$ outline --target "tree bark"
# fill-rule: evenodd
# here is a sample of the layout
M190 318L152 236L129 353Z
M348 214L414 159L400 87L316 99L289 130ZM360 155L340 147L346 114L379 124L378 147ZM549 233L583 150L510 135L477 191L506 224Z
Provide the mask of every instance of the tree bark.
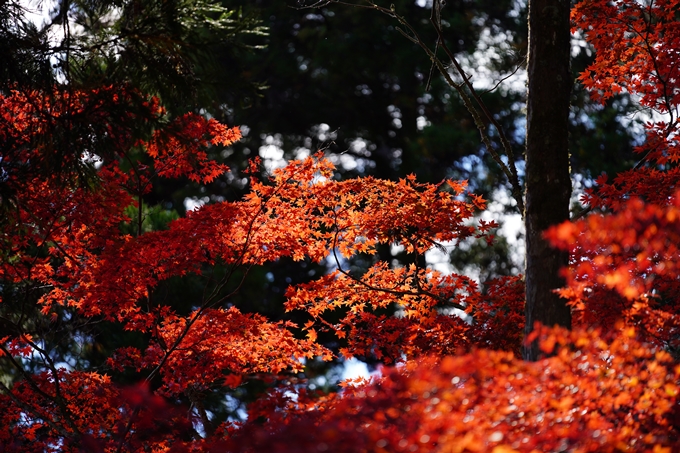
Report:
M569 167L568 130L569 105L572 82L570 67L570 0L529 0L529 35L526 164L526 204L525 215L526 237L526 326L525 331L528 335L533 329L535 321L550 326L557 325L571 327L571 315L569 307L554 291L565 284L559 274L559 269L567 264L568 255L551 248L541 234L550 226L568 220L571 185ZM524 346L524 359L536 360L539 354L536 342Z

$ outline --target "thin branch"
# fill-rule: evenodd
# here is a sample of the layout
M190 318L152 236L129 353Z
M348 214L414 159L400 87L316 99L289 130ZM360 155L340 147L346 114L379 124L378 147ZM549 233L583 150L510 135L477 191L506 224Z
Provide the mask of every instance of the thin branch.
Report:
M53 376L55 395L54 400L60 409L68 424L77 435L80 435L80 431L71 416L71 412L67 406L61 390L60 377L55 364L48 352L29 339L24 339L31 347L38 351L43 359L43 363L47 366Z
M492 92L496 90L503 82L507 80L518 72L524 65L524 63L518 63L513 71L500 79L493 87L487 90L482 91L482 94L487 94Z
M337 252L337 242L340 231L337 227L337 220L336 222L336 230L333 243L333 256L339 272L341 273L353 281L363 286L372 291L380 292L388 294L394 294L400 296L412 296L416 297L423 296L427 296L440 302L448 304L456 308L464 311L465 307L459 303L449 300L425 290L421 289L418 284L419 291L408 291L377 287L370 284L359 278L355 277L350 273L342 268ZM416 271L416 281L418 281L418 276Z
M435 14L436 5L441 3L441 0L434 0L431 14L430 21L438 36L441 41L441 46L460 75L462 77L472 96L488 120L497 130L501 144L508 158L508 164L500 163L499 164L508 177L513 188L513 195L517 202L522 216L524 211L522 195L516 168L514 153L502 127L495 118L489 111L481 98L476 91L469 78L460 65L452 51L448 47L444 39L441 27L441 18ZM493 156L495 150L488 149ZM494 156L494 160L498 161L501 160Z
M72 437L72 433L70 433L62 426L58 425L51 420L50 416L42 413L37 409L21 400L0 380L0 388L4 393L7 396L19 407L23 409L27 413L32 414L41 421L45 423L57 433L59 433L62 437L67 438Z
M4 344L0 344L0 349L26 381L33 390L38 394L47 400L56 403L56 402L52 396L48 394L39 387L32 378L32 376L26 371L22 365L18 363L12 355L10 351L6 348Z
M433 2L432 11L433 14L436 14L436 19L438 23L441 23L441 10L444 5L441 1L437 2ZM427 81L425 88L425 91L430 91L431 83L434 72L436 66L434 62L432 62L429 73ZM442 41L440 36L438 35L433 53L436 57L440 45Z

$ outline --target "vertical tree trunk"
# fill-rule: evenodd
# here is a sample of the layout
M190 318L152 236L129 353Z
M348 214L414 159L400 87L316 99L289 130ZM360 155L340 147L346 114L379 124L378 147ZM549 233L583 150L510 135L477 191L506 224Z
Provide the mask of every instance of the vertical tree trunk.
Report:
M570 93L572 84L570 68L570 0L529 0L529 39L526 162L526 206L525 215L526 237L526 334L530 333L536 321L549 326L556 325L571 327L570 308L553 291L564 284L558 270L567 263L567 255L550 248L542 236L542 232L550 226L568 220L571 188L568 147L568 122ZM537 344L530 344L524 348L524 359L536 360L538 353Z

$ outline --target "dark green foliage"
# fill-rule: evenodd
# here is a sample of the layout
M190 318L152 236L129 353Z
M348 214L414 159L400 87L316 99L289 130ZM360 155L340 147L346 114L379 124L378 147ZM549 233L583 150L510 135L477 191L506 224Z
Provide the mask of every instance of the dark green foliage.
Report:
M41 25L31 22L25 17L26 7L15 1L4 2L0 7L0 55L4 56L0 84L3 91L16 85L28 88L52 90L55 84L75 90L117 85L131 86L147 95L160 95L164 106L173 113L208 107L215 94L210 91L218 80L224 87L233 84L232 89L242 91L247 84L240 74L220 66L214 56L217 45L225 56L233 58L242 50L254 47L266 32L253 17L246 17L239 11L225 8L207 0L114 0L60 0Z
M263 54L254 54L256 77L265 81L269 87L251 108L236 112L240 122L249 126L250 133L244 144L252 152L257 152L267 135L281 134L284 149L290 157L298 146L313 149L324 142L315 131L316 126L326 123L335 134L329 150L359 159L365 165L349 169L350 173L368 173L392 179L415 171L422 180L438 180L448 175L449 170L460 157L477 153L480 148L479 136L462 104L436 74L432 77L430 92L425 91L432 63L420 48L406 40L397 29L398 22L375 11L338 5L319 8L297 8L303 4L258 1L247 4L261 9L261 16L269 18L270 38ZM493 68L503 74L512 72L520 62L525 44L523 18L510 15L511 2L486 2L452 1L444 8L446 33L454 50L460 52L476 49L482 28L489 27L497 32L507 31L514 52L494 61ZM423 38L434 45L435 35L428 22L430 10L407 0L394 2L395 9L418 26ZM506 109L521 98L494 94L505 102ZM511 122L507 124L511 132L516 126Z
M595 178L603 172L612 175L633 167L636 161L633 151L636 140L640 140L642 121L636 116L637 110L627 94L617 95L603 106L591 102L585 89L578 82L572 89L570 123L570 148L572 172L582 174L588 178ZM572 57L572 73L575 79L591 62L594 56L590 49L579 46L577 55Z

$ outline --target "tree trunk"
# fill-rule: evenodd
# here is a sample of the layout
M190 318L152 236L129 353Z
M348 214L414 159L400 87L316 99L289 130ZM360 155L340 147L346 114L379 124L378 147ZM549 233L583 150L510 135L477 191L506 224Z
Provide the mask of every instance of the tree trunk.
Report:
M570 68L570 0L529 0L529 42L526 155L526 204L525 215L526 237L526 334L532 332L535 321L550 326L557 325L571 327L571 312L564 300L554 293L555 289L564 286L564 281L559 275L560 268L566 265L568 256L551 248L543 238L542 233L550 226L568 220L571 189L568 146L568 123L570 94L572 83ZM524 347L524 359L537 360L538 349L535 343Z

